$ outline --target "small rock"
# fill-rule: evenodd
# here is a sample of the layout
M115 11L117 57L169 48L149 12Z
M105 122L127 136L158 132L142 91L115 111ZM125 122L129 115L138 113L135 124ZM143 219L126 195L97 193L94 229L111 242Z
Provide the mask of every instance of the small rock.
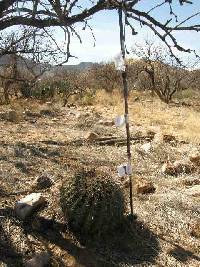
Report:
M148 154L151 152L152 148L152 144L149 142L144 144L140 147L141 152Z
M152 130L148 130L146 133L149 138L153 139L155 137L156 133L156 132Z
M178 160L180 161L175 161L174 164L173 164L177 175L178 174L185 173L187 174L191 173L194 169L194 165L189 161L185 160Z
M46 204L46 200L45 199L41 194L42 193L34 193L27 195L27 196L20 200L15 204L15 211L17 216L23 220L27 218L29 216L37 209L42 206Z
M141 99L139 97L135 97L133 101L136 102L137 102Z
M164 163L161 169L162 173L168 175L176 175L176 170L173 164L173 162L172 164L169 160L168 162Z
M200 220L192 224L190 224L191 230L191 234L193 237L200 238Z
M168 134L164 134L163 137L163 141L167 143L171 142L175 142L176 140L175 136Z
M200 166L200 155L198 154L192 154L194 155L190 155L189 159L194 165L199 166Z
M38 190L45 189L51 187L54 183L53 181L49 176L45 175L42 175L38 177L35 182L36 186L35 184L36 189L40 189Z
M31 112L30 110L26 110L25 113L26 116L28 117L37 118L41 117L41 114L40 114L36 112Z
M149 181L141 180L143 181L138 181L136 189L137 194L145 194L154 193L156 189L152 183L153 182L147 182Z
M10 110L9 112L8 110L7 117L8 121L16 123L20 122L22 118L22 114L21 114L18 112L14 110Z
M97 133L93 132L88 132L85 137L88 141L92 141L96 140L99 136Z
M25 263L25 267L40 267L49 266L50 262L50 254L47 252L42 252L38 254L37 254L32 258Z
M106 126L113 126L114 125L114 121L110 120L112 121L104 121L103 125Z
M190 188L185 190L185 191L188 196L199 197L200 197L200 185L196 185Z
M106 126L113 126L114 125L114 121L110 120L107 121L101 120L100 119L98 123L101 125Z
M54 117L55 116L55 112L48 109L43 109L45 110L41 110L40 113L41 115L45 116Z

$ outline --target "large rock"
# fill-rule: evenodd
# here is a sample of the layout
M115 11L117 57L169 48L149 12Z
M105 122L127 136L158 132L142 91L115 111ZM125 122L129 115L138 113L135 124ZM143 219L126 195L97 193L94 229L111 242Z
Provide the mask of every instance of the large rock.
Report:
M50 254L47 252L42 252L39 254L37 254L34 256L29 260L25 263L25 267L41 267L50 266Z
M45 199L42 195L41 193L33 193L31 194L30 194L18 201L15 205L15 210L16 214L19 218L23 220L30 216L36 210L40 207L44 206L46 204L46 200Z
M154 193L156 189L153 184L154 183L145 180L141 180L137 182L136 190L137 194L145 194Z

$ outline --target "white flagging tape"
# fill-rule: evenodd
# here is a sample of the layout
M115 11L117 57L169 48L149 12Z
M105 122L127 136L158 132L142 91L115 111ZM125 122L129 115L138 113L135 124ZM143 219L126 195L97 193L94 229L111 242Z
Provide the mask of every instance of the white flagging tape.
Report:
M126 70L125 61L123 57L121 52L114 58L114 62L116 70L123 71L125 71Z
M131 175L132 173L132 165L131 167L130 163L126 163L128 164L125 164L118 166L117 170L118 168L118 175L119 177L123 177L127 175Z
M117 127L121 127L125 125L126 121L125 123L125 116L123 115L116 117L114 121L115 122L115 126Z

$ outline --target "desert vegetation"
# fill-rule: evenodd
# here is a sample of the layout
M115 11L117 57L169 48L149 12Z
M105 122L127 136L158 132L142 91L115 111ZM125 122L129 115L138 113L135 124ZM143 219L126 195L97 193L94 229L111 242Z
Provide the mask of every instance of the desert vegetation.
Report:
M95 1L33 0L1 0L0 5L0 266L21 267L67 266L72 267L110 267L141 266L198 267L200 262L200 218L199 213L200 191L200 101L199 56L197 51L186 48L178 39L177 33L193 32L198 35L200 26L194 19L199 17L199 12L190 14L183 20L178 11L195 3L187 0L155 2L150 9L144 9L145 0L125 1ZM89 30L94 41L95 37L90 21L91 17L101 11L118 11L121 51L119 57L106 62L83 62L74 66L64 64L74 57L71 53L72 38L76 37L82 43L80 31ZM133 36L137 34L135 23L150 30L159 38L161 42L147 39L133 44L127 57L125 28L131 30ZM170 17L165 21L157 17L155 12L165 7ZM63 42L58 43L54 30L59 27L64 37ZM126 167L132 167L132 171Z

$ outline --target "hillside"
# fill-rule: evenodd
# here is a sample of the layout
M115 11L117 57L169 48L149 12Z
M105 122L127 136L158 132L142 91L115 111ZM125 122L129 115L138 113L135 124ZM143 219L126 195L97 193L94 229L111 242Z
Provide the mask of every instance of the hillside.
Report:
M90 62L82 62L76 65L71 65L53 66L49 66L50 70L49 73L59 72L66 71L83 71L88 69L91 68L94 63ZM34 68L39 70L41 68L42 64L36 63L30 60L25 58L17 57L17 64L19 68L26 68L27 65L30 68ZM3 55L5 56L0 57L0 68L5 68L3 67L8 66L13 64L13 56L11 55Z

